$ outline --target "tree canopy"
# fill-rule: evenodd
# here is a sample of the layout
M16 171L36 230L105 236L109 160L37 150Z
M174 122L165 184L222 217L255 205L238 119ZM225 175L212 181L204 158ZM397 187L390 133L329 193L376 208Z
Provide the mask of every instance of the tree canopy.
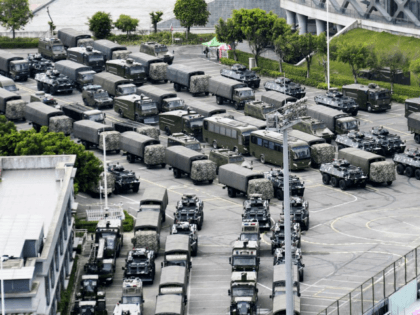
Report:
M410 65L410 60L408 56L395 46L394 48L383 52L379 55L379 68L388 68L390 72L391 86L391 92L393 92L394 83L396 82L397 78L397 74L399 71L408 72Z
M130 32L135 31L139 23L139 20L131 17L127 15L121 14L118 19L114 24L115 27L120 30L124 32L128 35Z
M292 32L291 27L287 24L285 19L277 18L274 23L273 27L272 36L272 40L274 47L274 49L279 59L279 71L283 72L282 64L287 56L291 57L291 56L296 54L298 34L296 32Z
M13 34L13 40L15 37L15 31L21 29L33 18L33 14L29 8L29 4L28 0L0 0L0 24L7 29L11 29Z
M223 42L231 45L233 52L235 61L237 60L236 49L237 43L242 42L243 40L243 34L240 27L234 23L234 21L230 18L224 21L221 17L216 25L215 24L216 37L219 42Z
M157 33L157 23L158 23L163 20L162 19L163 12L161 11L158 11L154 12L150 12L149 14L151 18L151 22L154 28L154 33Z
M111 32L112 26L112 21L110 13L106 13L101 11L97 11L92 17L88 19L89 30L93 32L94 36L98 39L103 39L109 36Z
M188 40L188 35L192 26L204 26L207 24L210 13L207 9L207 3L203 0L177 0L175 4L173 12L175 16L180 22L181 26L186 27L187 31L186 39Z

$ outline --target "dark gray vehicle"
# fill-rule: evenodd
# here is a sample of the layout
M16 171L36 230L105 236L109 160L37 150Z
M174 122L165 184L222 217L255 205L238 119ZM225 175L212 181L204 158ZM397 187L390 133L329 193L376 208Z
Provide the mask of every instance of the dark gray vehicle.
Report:
M159 120L158 111L156 102L149 98L142 95L141 96L132 94L128 95L119 96L114 98L114 111L119 114L122 118L126 117L132 120L141 122L147 124L157 124Z
M79 31L71 28L63 28L65 29L60 29L57 34L58 38L62 41L63 45L67 48L72 47L76 47L80 46L78 41L85 39L90 39L92 36L88 33L83 31Z
M162 59L143 53L140 52L136 53L131 53L130 56L131 59L144 65L146 73L152 82L153 83L160 81L167 83L167 64L161 60Z
M188 235L190 239L191 252L192 256L197 256L198 250L198 244L197 225L193 224L187 221L183 221L181 222L177 222L173 224L171 230L170 229L170 234L179 234Z
M363 170L359 167L351 165L347 160L338 159L330 163L326 163L321 165L320 170L322 177L323 184L326 185L330 184L334 187L340 187L340 189L345 190L352 186L358 186L362 188L366 187L367 181L367 176L363 172Z
M87 66L91 67L93 71L97 72L101 72L105 70L105 62L104 55L99 51L94 49L90 46L86 47L75 47L67 49L67 59Z
M224 102L232 103L237 110L244 108L245 102L255 100L255 95L254 91L245 84L237 81L219 76L221 77L214 77L210 78L209 82L208 91L216 96L216 103L219 105L226 103Z
M414 177L418 180L420 180L420 152L418 148L411 148L402 153L394 155L393 160L396 166L396 170L399 175L405 175L408 177L416 176Z
M306 94L304 86L303 89L300 85L293 82L290 79L282 77L280 77L273 81L268 81L264 83L264 87L266 91L276 91L276 92L291 96L298 99L304 98Z
M303 197L296 196L292 196L290 199L290 211L291 221L294 222L299 223L301 230L307 231L309 228L310 219L309 216L309 202L305 201ZM280 213L280 222L284 222L284 200L282 204L282 209Z
M164 62L170 65L172 64L174 59L174 55L170 53L167 46L163 44L161 44L154 42L143 42L145 43L141 43L139 51L159 58Z
M365 137L364 133L355 131L351 131L347 134L338 135L335 140L337 144L338 150L345 148L351 147L358 148L365 151L370 152L377 154L381 154L382 150L381 146L376 143L373 139L369 137Z
M38 53L43 57L47 59L49 59L53 61L64 60L66 59L66 54L65 49L61 40L57 38L41 38L40 40L39 38L38 49Z
M274 254L277 248L281 248L285 246L285 229L284 222L276 222L272 229L272 236L270 237L271 243L271 254ZM296 223L291 223L291 235L292 243L297 245L296 246L300 248L301 246L301 229L300 224Z
M332 141L335 137L334 133L328 128L324 122L317 119L313 118L310 116L302 116L300 117L301 121L293 126L292 125L292 129L301 131L314 136L320 137L325 139L327 143L331 143Z
M244 108L244 112L245 116L249 116L260 120L266 120L266 114L267 114L276 110L277 108L270 104L260 101L248 101L250 102L246 102Z
M187 107L191 109L204 117L210 117L214 115L222 114L226 114L226 109L221 108L218 106L214 106L216 105L209 104L195 100L194 102L187 105Z
M134 59L129 58L127 59L122 59L108 60L106 63L106 71L113 74L120 76L127 79L132 79L134 84L137 86L140 86L147 82L147 76L145 71L145 67L141 64L132 60Z
M183 297L179 295L158 295L156 301L155 315L169 315L167 314L176 315L184 315L185 311L185 303Z
M360 123L355 117L351 117L347 114L335 109L319 106L312 105L307 107L307 114L312 117L322 122L324 122L329 129L336 134L345 134L352 130L358 130Z
M179 92L183 89L187 89L194 96L203 93L207 96L209 93L209 80L210 76L206 75L204 71L200 70L180 64L175 64L177 65L172 65L167 68L167 79L173 82L175 91Z
M158 295L175 295L175 294L183 296L186 303L187 296L188 276L187 269L181 266L177 265L172 265L162 268L161 276L160 278ZM182 235L183 238L186 237L188 241L188 236Z
M318 95L314 97L315 102L317 105L321 105L329 107L335 109L340 110L353 116L356 116L358 112L359 106L354 99L343 95L338 89L330 89L323 95Z
M148 209L152 207L154 209L156 208L160 213L162 222L166 222L166 216L165 212L168 204L168 194L166 188L156 187L149 187L146 188L140 201L140 210L138 211L143 211L144 209Z
M204 205L203 201L194 194L188 193L182 196L181 200L177 202L176 208L176 212L174 212L174 223L183 222L189 222L197 225L198 230L202 229L204 218Z
M34 78L37 73L41 73L46 71L51 68L51 70L54 66L54 63L50 60L46 59L41 56L41 54L28 54L27 59L27 60L29 64L29 77Z
M108 92L103 89L100 85L88 85L83 87L82 96L83 103L87 106L89 106L97 109L101 109L106 107L111 108L113 107L113 103L114 103L113 99L109 96Z
M126 50L127 50L127 47L117 44L109 40L103 39L101 40L97 40L93 42L93 49L100 51L104 55L105 59L105 61L114 59L113 57L113 53L117 51Z
M93 77L95 73L91 67L87 66L68 60L62 60L55 63L55 69L72 80L75 87L81 92L84 86L91 85L93 81Z
M24 110L24 106L19 105L24 101L21 100L21 96L17 94L7 90L3 88L0 88L0 114L5 114L6 118L11 120L18 119L25 119ZM16 104L16 101L20 102L18 103L20 104ZM24 104L26 104L25 101Z
M100 134L103 132L107 132L114 131L114 128L103 124L88 120L83 120L73 123L73 131L74 137L80 139L80 141L85 147L88 151L90 147L96 147L102 150L102 144L100 140ZM119 143L114 145L119 148L113 148L111 149L107 147L108 151L115 150L118 154L120 151L119 147Z
M259 88L261 79L258 77L255 71L247 70L247 69L244 65L240 64L235 64L230 68L232 69L221 69L220 72L221 76L225 77L241 82L245 83L248 86L252 88L257 89Z
M411 113L407 118L407 123L408 129L413 135L414 133L414 139L417 144L420 144L420 113L414 112L416 113Z
M388 109L391 109L391 93L389 89L380 88L377 84L373 83L369 83L368 85L353 84L347 85L342 86L343 95L354 99L359 106L360 109L367 110L368 112L385 111Z
M272 293L269 297L273 300L272 305L272 315L285 315L287 306L286 293L286 271L285 264L283 264L278 266L274 266L273 285L272 289ZM294 266L292 266L293 270L293 303L294 301L293 309L295 315L300 315L301 313L300 287L299 280L300 275L298 276L297 268Z
M93 84L102 86L103 89L108 92L108 94L112 97L134 94L136 90L136 86L133 84L131 79L125 79L116 75L110 73L104 72L94 74L93 79Z
M282 169L273 169L267 172L264 172L264 177L272 182L274 189L274 194L278 200L283 200L284 196L284 175ZM289 175L289 180L290 196L303 196L305 188L304 183L295 175Z
M177 97L177 93L169 92L158 87L150 85L146 85L136 89L136 95L144 95L150 98L156 102L160 112L166 112L174 110L185 110L185 102L181 98Z
M168 235L166 239L165 247L164 260L161 265L163 269L169 266L180 266L183 270L188 271L191 269L191 252L190 239L188 235L184 235L178 234L180 235Z
M71 118L75 121L84 120L89 120L104 124L105 124L105 120L106 114L101 111L97 110L93 110L86 107L77 103L73 103L71 104L67 104L62 106L61 109L65 114L66 115Z
M416 112L420 112L420 98L413 98L411 99L406 99L405 102L405 116L406 118L411 114Z
M194 112L187 108L187 110L177 110L161 113L159 115L159 129L166 132L167 135L171 135L174 133L179 133L181 132L186 134L191 135L198 139L202 139L203 134L203 123L204 117L201 115Z
M127 160L130 164L138 160L143 161L148 168L159 165L165 168L165 149L160 143L160 141L138 133L133 131L128 131L121 134L120 139L120 146L121 150L126 151Z
M246 221L255 220L259 222L260 233L264 230L269 231L271 228L271 217L268 200L263 200L259 194L251 194L248 199L243 202L243 210L242 219Z
M124 278L140 278L143 283L149 282L149 283L153 284L155 276L156 267L155 266L155 255L154 251L144 248L135 248L128 252L128 258L127 256L125 267L121 267L124 271Z
M60 110L53 108L52 107L40 102L33 102L27 104L25 108L25 117L32 125L35 130L39 132L42 126L47 126L50 132L62 132L67 135L71 134L72 128L72 120L68 117Z
M287 104L288 103L293 103L297 101L297 98L284 94L276 92L277 91L266 91L268 92L264 92L261 96L261 101L270 104L276 108L280 108Z
M123 166L116 164L111 164L107 167L109 172L114 175L115 181L115 189L114 193L117 194L123 192L128 192L126 191L131 190L135 193L139 192L140 182L136 176L135 172L129 170L125 170Z
M29 65L28 61L24 59L24 58L8 52L4 50L0 50L0 74L11 78L15 81L27 81L29 74Z
M375 141L376 144L380 146L382 150L380 154L385 156L394 154L395 153L404 153L406 146L405 142L401 140L401 137L395 134L390 134L388 129L387 129L382 126L374 126L370 131L364 132L365 138L369 138Z
M48 70L44 73L40 73L36 74L35 79L37 83L37 88L40 92L42 89L45 93L49 93L53 95L57 93L62 93L71 94L74 88L73 81L68 77L62 74L57 70Z
M126 131L134 131L141 134L148 136L154 139L159 140L160 131L157 129L149 125L137 122L126 120L122 120L117 122L113 122L112 125L115 129L117 131L122 133Z
M167 147L175 146L180 145L178 146L183 146L198 152L202 152L202 148L200 142L195 138L191 136L187 135L183 133L175 133L167 137Z

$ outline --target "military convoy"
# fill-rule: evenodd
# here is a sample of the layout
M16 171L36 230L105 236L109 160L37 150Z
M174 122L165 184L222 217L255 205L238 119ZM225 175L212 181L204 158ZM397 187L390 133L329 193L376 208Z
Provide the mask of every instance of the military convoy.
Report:
M226 103L224 102L232 103L237 110L244 108L246 102L249 101L255 100L255 92L244 83L239 83L238 81L230 79L221 76L219 77L211 77L209 80L208 91L216 96L216 103L219 105Z
M214 162L215 164L216 162L216 168L217 166L216 172L218 175L218 170L220 166L228 164L233 164L242 165L245 161L244 157L240 154L234 152L227 149L212 149L209 154L209 160Z
M159 114L159 129L166 132L167 135L171 135L174 133L179 133L181 132L193 136L198 139L202 139L203 116L187 109L188 110L177 110L165 112Z
M380 145L375 142L371 137L366 137L364 133L356 131L351 131L346 134L338 135L335 140L337 144L339 150L350 147L358 148L365 151L370 152L377 154L382 153L382 149Z
M307 114L313 118L325 123L326 127L327 127L335 134L345 134L352 130L358 130L360 123L355 117L351 117L347 114L335 109L321 106L307 106Z
M73 92L74 85L72 80L68 77L62 74L57 70L48 70L44 73L38 73L34 76L37 83L37 88L39 91L43 90L44 92L49 93L53 95L57 93L61 93L70 94Z
M230 315L239 314L254 315L258 315L258 310L257 303L258 299L257 276L257 272L233 272L231 276L230 287L228 294L231 298L229 312Z
M93 81L93 77L95 73L91 67L87 66L68 60L63 60L55 63L55 69L59 71L63 75L67 76L71 80L72 80L74 85L81 93L83 89L86 85L91 85Z
M88 106L98 109L101 109L107 107L113 107L113 99L109 96L108 92L103 89L100 85L88 85L83 87L82 96L82 100L85 105Z
M347 160L339 159L332 162L333 163L328 163L322 164L320 168L320 172L322 176L322 181L324 185L330 184L334 187L340 187L340 189L345 190L352 186L358 186L362 188L366 187L367 181L367 176L363 172L363 170L359 167L351 165Z
M183 133L173 133L172 135L168 136L167 141L167 147L176 146L183 146L198 152L201 152L202 150L200 141L193 137L185 134Z
M176 208L176 212L174 212L174 223L183 222L189 222L197 225L198 230L201 230L203 225L204 219L204 210L203 212L204 205L203 201L194 194L188 193L182 196L181 200L177 202Z
M145 42L140 44L140 52L162 59L162 61L170 65L172 64L174 59L174 55L170 53L166 45L157 43L155 42Z
M165 161L165 149L160 143L160 141L138 133L133 131L128 131L121 134L120 139L120 149L126 152L127 161L130 163L134 163L138 160L142 161L148 168L159 165L163 168L166 166Z
M13 79L15 81L27 81L29 74L29 65L28 61L23 58L12 53L10 53L4 50L0 50L0 74Z
M247 69L244 65L240 64L234 64L231 68L230 70L225 68L220 70L220 72L221 76L225 77L244 83L248 86L252 88L257 89L259 88L261 79L256 75L255 71L247 70Z
M43 38L39 39L38 48L38 52L42 57L53 61L53 62L66 59L66 52L63 45L62 41L60 39L51 37L53 38Z
M340 110L353 116L356 116L358 112L359 106L354 99L343 95L338 89L334 88L329 90L323 95L318 95L314 97L315 102L317 105L321 105L335 109Z
M264 177L272 182L274 189L274 194L278 200L284 200L284 175L282 169L272 169L269 171L264 173ZM305 188L304 183L295 175L289 175L289 187L291 196L303 196Z
M140 182L138 177L137 179L135 172L127 170L122 166L118 164L110 164L108 167L108 171L114 176L115 180L115 192L116 194L124 192L131 190L135 193L139 192Z
M413 176L418 180L420 180L420 152L418 148L411 148L400 154L394 154L393 160L396 166L396 172L400 175L405 175L409 178Z
M146 248L134 248L128 252L128 255L125 261L126 262L125 267L121 267L124 271L124 275L125 281L134 281L134 279L138 279L142 281L137 281L142 287L142 283L149 283L153 284L155 276L156 269L155 262L155 255L154 251Z
M131 79L125 79L116 75L110 73L104 72L94 74L93 79L93 84L102 86L103 89L108 92L108 93L112 98L118 96L122 96L126 95L135 94L136 90L136 86L133 84Z
M129 58L127 59L122 59L108 60L106 63L106 71L108 72L127 79L131 79L136 86L140 86L147 82L147 76L145 71L145 67L141 64L132 60L134 59Z
M367 110L368 112L385 111L391 108L391 92L387 89L381 88L376 84L370 83L367 85L354 84L346 85L342 86L342 92L344 97L349 97L355 100L358 105L360 109Z
M95 40L93 43L93 49L100 51L104 56L105 57L105 61L115 59L115 53L119 52L120 51L127 51L127 47L117 44L109 40L103 39L99 40Z
M166 112L176 110L184 110L186 106L184 101L178 97L176 93L166 91L158 87L156 87L151 85L147 85L136 89L136 94L140 95L144 95L150 98L156 102L160 112Z
M248 221L254 220L258 221L259 225L260 231L267 230L271 230L271 217L269 208L269 204L268 200L263 200L259 194L251 194L248 199L244 201L243 206L243 210L242 219Z
M45 72L49 69L51 69L54 67L54 63L50 60L46 59L41 56L41 54L28 54L27 59L27 60L29 64L29 77L34 78L37 73L40 73Z
M90 67L97 73L102 72L105 68L105 63L104 56L99 50L95 50L90 46L85 47L75 47L67 49L67 59Z
M64 105L60 108L64 113L66 115L75 121L84 120L89 120L104 124L105 124L105 120L106 114L98 110L91 110L82 105L81 105L77 103L73 103L71 104Z
M206 75L204 71L193 68L180 64L175 64L177 65L172 65L167 68L167 79L173 83L175 91L179 92L183 89L187 89L193 96L204 93L207 96L209 93L209 80L210 76Z
M132 120L140 122L146 124L157 124L159 120L158 111L156 102L147 97L132 94L128 95L124 95L120 96L114 98L114 111L118 113L122 118L126 117Z
M147 54L139 52L140 53L131 53L130 58L137 62L141 63L145 68L146 73L148 77L153 83L157 82L162 81L166 83L167 81L167 64L159 58L151 56Z
M284 77L280 77L273 81L268 81L264 83L264 87L266 91L274 91L299 99L304 98L306 94L304 86L303 89L300 85L293 82L289 79Z
M42 126L47 126L50 132L62 132L66 135L70 135L72 131L72 119L66 116L61 110L53 108L40 102L34 102L26 104L24 111L26 120L30 122L35 130L39 132ZM99 124L103 126L105 125Z
M76 30L71 28L63 28L65 29L60 29L57 34L58 38L62 41L63 45L67 48L75 47L79 47L83 45L86 41L87 40L92 41L92 36L89 34L85 32Z
M21 96L14 93L3 88L0 88L0 113L4 115L7 119L12 120L25 120L25 112L26 102L22 100Z
M180 221L173 224L171 230L170 229L170 234L180 234L189 235L190 240L191 254L193 256L197 256L198 250L198 240L197 229L197 225L189 222L187 221Z

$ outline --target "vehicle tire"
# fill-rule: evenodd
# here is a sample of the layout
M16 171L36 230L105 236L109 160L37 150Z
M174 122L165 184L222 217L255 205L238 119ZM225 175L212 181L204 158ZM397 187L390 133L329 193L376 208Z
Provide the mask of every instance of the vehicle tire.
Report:
M166 163L162 163L161 166L163 168L167 167L166 166Z
M216 97L216 102L218 105L222 105L222 102L221 97L217 96Z
M416 169L414 175L415 173L415 178L418 180L420 180L420 169Z
M304 280L304 271L303 270L299 272L299 282L303 282Z
M127 160L129 163L133 163L134 161L133 156L129 153L127 153Z
M339 144L337 144L337 149L338 151L344 149L345 147L343 145Z
M279 200L283 200L284 198L284 194L282 189L277 189L276 192L276 198Z
M213 183L213 180L210 180L208 181L210 185L211 184Z
M343 191L347 189L347 185L345 181L346 180L341 179L339 182L339 186L342 191L343 189Z
M43 89L43 83L41 82L37 82L37 87L38 91L42 91Z
M45 93L49 93L50 91L50 87L48 86L49 85L44 83L43 86L43 90Z
M330 183L330 179L331 179L329 175L327 174L323 174L322 177L322 181L324 185L328 185Z
M192 93L193 98L194 97L197 97L197 93Z
M365 188L367 184L367 182L365 181L359 185L361 189L362 188Z
M396 167L396 172L400 175L404 175L405 168L404 165L400 164L399 163Z
M138 187L133 188L133 192L136 193L140 192L139 191L139 186L136 186Z
M205 96L209 96L209 92L205 92Z
M411 177L414 175L414 170L411 166L407 166L405 170L405 175L410 178Z
M119 154L120 153L120 149L118 149L114 151L116 152L114 153Z
M236 102L235 101L234 106L235 110L239 110L240 109L240 105Z
M121 191L119 186L117 185L115 185L114 195L115 194L119 194L120 192Z
M170 136L172 133L167 125L166 127L165 125L165 132L167 136Z
M233 151L235 154L239 154L239 151L237 147L235 147L234 146Z
M196 247L195 245L193 252L192 250L192 255L193 257L197 256L198 248L198 242L197 240Z
M164 83L168 83L168 80L164 80L163 79Z
M339 183L338 179L335 177L331 177L331 181L330 179L331 184L333 187L337 187Z
M166 214L164 214L161 221L163 224L166 220Z
M179 169L175 168L173 168L173 173L175 178L179 178L181 177L181 173Z
M218 148L217 144L218 143L214 140L212 144L213 148L216 149Z
M387 186L393 185L392 184L392 182L394 181L389 181L387 182Z
M265 164L266 160L265 161L265 157L266 156L262 155L260 157L260 162L263 164Z
M358 112L359 111L354 111L356 112L352 112L351 115L353 116L357 116Z
M124 115L122 110L120 108L119 112L118 112L120 117L123 118L124 118Z
M198 185L200 183L196 180L192 180L194 185Z
M85 106L89 106L87 101L84 97L82 100Z
M372 108L370 104L367 106L367 110L370 114L372 112Z
M201 231L202 229L203 221L201 220L197 227L198 231Z
M235 198L236 196L236 192L234 188L228 187L228 196L231 198Z
M138 114L135 114L134 119L134 121L139 121L138 118Z
M415 134L414 137L415 142L418 144L420 144L420 134Z
M180 84L174 83L174 87L175 91L179 92L181 89L179 85Z

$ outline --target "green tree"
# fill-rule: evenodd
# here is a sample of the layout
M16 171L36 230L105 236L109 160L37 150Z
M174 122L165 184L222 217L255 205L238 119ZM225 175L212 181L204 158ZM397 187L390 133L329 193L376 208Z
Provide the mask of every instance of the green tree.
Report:
M234 60L237 61L236 48L237 44L243 41L243 34L240 27L235 24L233 20L229 18L226 23L221 17L216 25L215 24L216 37L219 42L229 43L233 51L234 56Z
M115 27L120 30L124 32L126 32L127 36L128 36L130 32L135 31L139 23L139 20L131 17L127 15L121 14L118 19L114 24Z
M420 72L420 59L415 59L417 60L411 61L410 65L409 70L419 78ZM419 81L419 86L420 84L420 79ZM1 129L0 131L0 136L1 134Z
M8 121L4 115L0 115L0 137L4 136L5 134L9 134L14 131L16 131L16 127L14 123L10 121Z
M111 32L112 26L112 21L110 13L106 13L101 11L97 11L92 17L88 19L89 30L93 32L94 36L98 39L103 39L109 36Z
M325 32L324 32L317 36L317 52L320 57L319 64L323 67L324 73L325 82L328 83L328 63L327 42L327 38ZM330 44L330 52L332 47Z
M155 11L157 12L153 12L149 13L149 14L151 18L151 22L154 28L154 33L157 33L157 25L161 20L162 22L162 18L163 12L161 11Z
M315 36L309 33L305 33L307 34L299 35L298 44L298 55L303 56L305 57L307 69L307 73L306 77L309 78L310 76L310 70L312 62L314 52L317 48L318 44L317 36Z
M395 46L393 49L386 50L382 51L379 55L379 68L388 68L390 72L391 88L391 94L393 91L394 84L397 79L397 75L399 71L408 72L410 65L410 60L408 56Z
M283 72L282 64L286 57L291 58L295 55L296 51L296 47L298 36L296 32L292 32L291 27L287 24L285 19L281 18L277 18L273 25L272 36L272 40L274 47L275 52L279 59L279 71Z
M207 3L203 0L177 0L174 7L174 14L176 18L180 21L181 26L186 27L187 29L186 39L188 40L189 31L192 26L204 26L207 24L210 13L207 9Z
M33 15L29 8L29 4L28 0L0 0L0 24L7 29L11 29L13 34L13 39L15 39L15 31L23 28L33 17Z
M265 50L267 46L272 40L272 32L274 23L278 17L272 12L267 13L263 10L258 8L253 9L247 9L233 10L233 14L232 18L235 24L240 27L245 39L247 40L252 53L254 55L257 66L258 64L258 58Z

